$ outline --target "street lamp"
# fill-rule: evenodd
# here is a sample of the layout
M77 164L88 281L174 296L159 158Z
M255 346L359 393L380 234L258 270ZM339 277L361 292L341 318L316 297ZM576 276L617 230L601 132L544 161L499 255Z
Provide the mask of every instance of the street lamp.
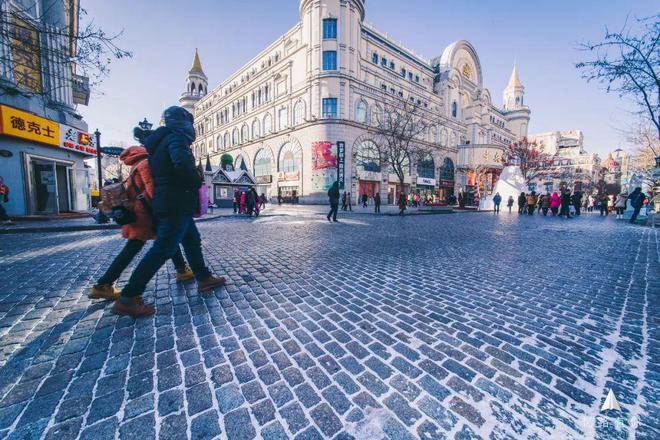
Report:
M101 204L101 191L103 186L102 177L102 167L101 148L101 144L100 140L101 134L97 128L94 133L96 142L97 162L97 172L98 184L99 198L98 203ZM104 213L99 209L99 214L97 218L98 223L107 223L108 219Z
M143 121L138 123L138 126L142 129L146 131L150 131L153 126L153 124L148 121L145 116Z

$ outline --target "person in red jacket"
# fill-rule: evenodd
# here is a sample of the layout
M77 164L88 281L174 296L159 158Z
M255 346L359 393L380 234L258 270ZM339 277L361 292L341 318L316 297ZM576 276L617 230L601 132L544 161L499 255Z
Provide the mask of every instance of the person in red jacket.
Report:
M9 188L4 182L3 178L0 175L0 222L4 224L13 224L13 221L9 217L4 209L3 204L9 202Z
M115 300L119 298L120 291L115 288L114 284L126 268L149 240L155 239L155 234L152 214L148 210L153 197L153 182L148 162L148 154L146 148L139 146L134 146L127 149L121 154L119 159L126 165L131 167L131 175L126 182L126 190L130 199L134 201L133 210L137 218L133 223L122 225L122 236L128 240L122 250L113 261L106 271L91 289L89 295L89 299L98 299ZM176 282L182 282L195 278L192 270L188 267L182 254L180 248L172 258L176 271ZM140 202L136 197L143 193L146 204Z

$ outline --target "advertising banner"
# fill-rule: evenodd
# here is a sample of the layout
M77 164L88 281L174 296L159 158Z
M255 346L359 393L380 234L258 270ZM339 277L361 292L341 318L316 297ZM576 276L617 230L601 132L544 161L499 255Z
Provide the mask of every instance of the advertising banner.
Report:
M337 179L337 147L329 141L312 142L312 168L311 183L313 192L321 191L326 192Z
M86 155L95 156L97 153L93 138L87 133L79 130L73 127L62 124L60 124L60 131L61 137L59 146L62 148L74 151Z

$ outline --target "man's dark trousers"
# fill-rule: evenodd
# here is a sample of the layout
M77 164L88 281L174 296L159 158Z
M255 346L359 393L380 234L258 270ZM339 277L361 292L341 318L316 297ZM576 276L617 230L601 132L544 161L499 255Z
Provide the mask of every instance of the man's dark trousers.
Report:
M122 297L133 297L142 295L147 284L167 260L175 254L180 244L182 245L189 263L198 281L208 278L210 272L204 263L201 247L201 238L191 215L159 217L156 232L156 239L153 245L137 266L122 292Z
M332 220L335 221L337 220L338 204L338 203L330 203L331 209L327 217L329 221L332 216Z

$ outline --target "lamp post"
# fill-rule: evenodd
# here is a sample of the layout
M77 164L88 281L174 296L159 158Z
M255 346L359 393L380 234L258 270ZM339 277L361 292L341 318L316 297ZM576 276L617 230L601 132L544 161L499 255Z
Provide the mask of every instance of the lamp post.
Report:
M144 120L138 123L138 126L142 129L146 131L150 131L153 126L153 124L148 121L145 116Z
M101 190L103 186L102 183L102 165L101 148L101 144L100 140L101 134L97 128L94 133L96 141L97 163L98 190L99 192L99 205L101 201ZM107 223L108 219L103 212L99 210L99 214L97 219L98 223Z

